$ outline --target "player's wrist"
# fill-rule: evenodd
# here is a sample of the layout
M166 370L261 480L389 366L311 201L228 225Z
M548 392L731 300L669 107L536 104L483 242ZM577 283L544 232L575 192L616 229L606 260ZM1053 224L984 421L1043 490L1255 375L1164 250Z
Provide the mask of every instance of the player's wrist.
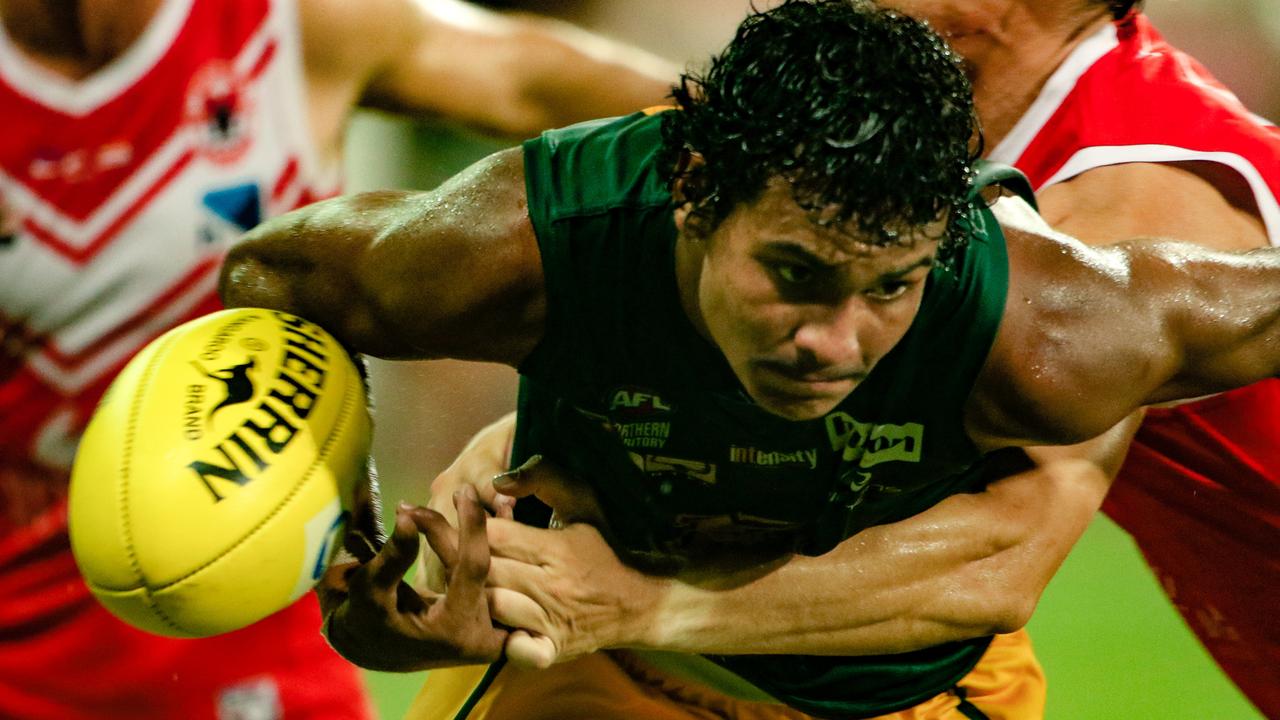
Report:
M682 600L682 584L673 576L642 574L638 590L629 593L628 606L622 613L625 620L617 624L622 641L609 646L654 650L672 649L681 643L681 634L684 628L691 626L688 614L690 607L687 600Z

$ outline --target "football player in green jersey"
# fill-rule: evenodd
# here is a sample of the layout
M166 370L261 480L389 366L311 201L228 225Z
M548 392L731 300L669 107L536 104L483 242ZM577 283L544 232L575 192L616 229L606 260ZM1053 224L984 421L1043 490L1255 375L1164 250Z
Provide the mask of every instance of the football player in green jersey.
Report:
M514 462L544 456L590 487L602 512L604 537L629 560L675 571L675 578L634 572L611 590L624 599L586 641L537 656L551 636L546 591L515 566L524 529L485 517L471 490L459 493L460 538L432 510L404 510L382 555L350 573L350 597L329 593L330 641L357 662L387 669L439 667L515 655L541 663L606 646L697 652L748 692L817 717L869 717L936 701L949 713L984 690L971 671L1004 647L988 633L1017 626L1017 610L989 623L957 621L964 597L924 603L915 622L848 623L860 586L846 575L804 589L813 602L759 603L718 627L663 615L674 595L639 603L641 588L669 588L688 570L736 588L769 581L773 561L713 573L706 558L812 555L818 563L888 526L968 493L1012 472L1105 474L1043 450L1039 470L1010 448L1074 443L1101 435L1146 403L1211 392L1277 374L1280 365L1280 250L1231 255L1174 243L1132 242L1094 249L1052 232L1015 196L995 200L990 188L1019 178L976 163L979 145L968 84L956 58L924 25L864 2L794 0L750 17L708 73L676 88L679 111L637 115L555 131L482 161L431 193L368 193L323 203L264 225L231 253L221 279L227 304L285 309L324 324L355 351L387 357L457 357L507 362L523 373ZM450 570L444 595L416 594L397 580L421 527ZM991 717L1027 717L1038 697L1033 662L1019 661L1025 705L978 705ZM1054 543L1040 553L1055 567L1066 548ZM621 610L644 606L649 612L630 622ZM1092 509L1070 514L1082 529ZM904 559L928 563L923 548Z

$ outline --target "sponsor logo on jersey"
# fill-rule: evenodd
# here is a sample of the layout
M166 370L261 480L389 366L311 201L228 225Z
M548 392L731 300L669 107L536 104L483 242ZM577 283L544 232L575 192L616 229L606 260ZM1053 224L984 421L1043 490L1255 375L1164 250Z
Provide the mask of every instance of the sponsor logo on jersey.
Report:
M730 462L769 468L804 468L813 469L817 467L818 452L816 448L798 450L794 451L766 451L753 447L731 446L729 450Z
M238 487L244 487L267 469L277 456L285 450L297 435L299 427L308 417L324 384L329 360L315 326L301 319L277 315L286 335L279 369L266 385L269 389L246 419L219 443L206 451L203 457L188 464L216 503L225 498L218 488L226 488L228 483ZM208 354L210 346L226 344L234 334L224 327L204 350Z
M707 484L715 484L717 479L717 465L705 461L648 454L629 452L630 459L642 472L652 475L673 475L694 479Z
M609 412L616 416L644 416L669 413L673 411L674 407L662 398L652 392L641 388L629 387L623 387L613 391L609 398Z
M921 462L924 426L918 423L892 424L879 424L859 422L846 413L838 411L827 415L825 421L832 450L841 452L841 461L847 463L856 463L858 467L865 469L886 462Z
M35 181L47 182L55 180L71 184L92 180L102 174L129 166L134 160L135 152L133 144L127 140L117 139L96 146L63 149L46 146L38 148L27 166L27 175Z
M252 105L248 86L227 62L218 60L209 63L196 72L188 86L184 107L184 116L188 126L192 128L198 146L205 156L219 163L230 164L240 159L249 148L252 138L248 125Z
M198 239L207 246L229 246L247 231L259 224L263 218L262 204L260 188L257 183L241 183L232 186L216 188L204 194L201 200L200 214L201 219L198 231Z
M654 449L664 447L669 437L671 426L670 422L653 421L655 422L625 423L617 424L613 426L614 431L621 439L624 445L629 448L641 448Z

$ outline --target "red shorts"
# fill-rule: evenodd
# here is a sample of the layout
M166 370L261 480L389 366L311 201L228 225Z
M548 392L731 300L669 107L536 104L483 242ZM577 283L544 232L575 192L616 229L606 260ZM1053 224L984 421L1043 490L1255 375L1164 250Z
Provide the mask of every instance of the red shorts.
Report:
M1267 717L1280 717L1280 622L1276 622L1276 605L1280 592L1280 381L1271 380L1176 408L1150 410L1117 480L1103 507L1106 512L1133 536L1176 608L1225 672Z
M253 720L284 717L311 720L369 720L373 717L359 671L332 651L319 633L320 615L314 595L249 628L222 636L198 640L179 640L149 635L123 624L101 608L85 587L76 570L65 531L65 505L60 505L27 527L0 539L0 718L28 720L134 720L138 718L186 720Z

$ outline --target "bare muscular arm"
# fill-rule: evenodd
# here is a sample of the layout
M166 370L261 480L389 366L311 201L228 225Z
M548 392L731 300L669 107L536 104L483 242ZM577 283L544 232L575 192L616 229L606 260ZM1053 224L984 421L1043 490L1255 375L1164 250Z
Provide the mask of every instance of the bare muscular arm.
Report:
M1068 442L1093 435L1141 405L1213 393L1275 375L1280 369L1280 256L1272 249L1225 254L1192 243L1138 238L1093 248L1073 239L1015 226L1005 228L1010 247L1011 287L1004 321L967 413L968 431L983 446ZM1109 232L1102 216L1085 215L1078 208L1067 212L1076 226L1097 235ZM1235 243L1252 243L1249 224L1236 216L1225 221L1222 234Z
M779 622L773 629L752 619L753 641L734 640L715 652L780 652L862 654L907 651L956 640L1016 630L1028 622L1042 592L1102 502L1136 423L1127 423L1106 436L1080 446L1029 449L1030 467L997 480L981 493L956 495L915 517L860 532L823 557L794 557L783 566L728 593L740 578L685 579L664 598L664 615L675 619L653 625L663 647L679 646L698 636L703 643L731 629L725 620L753 608L774 607L778 619L804 617L804 625Z
M302 0L300 7L313 126L322 147L336 148L347 113L358 103L415 115L441 117L507 136L527 137L541 130L593 118L623 114L664 102L680 69L664 59L552 19L523 14L498 13L458 0Z
M220 291L227 306L263 307L295 313L325 326L353 351L388 358L452 357L518 364L536 344L542 332L544 302L541 263L536 241L527 213L521 152L515 148L486 158L429 193L380 192L352 195L318 203L265 222L249 233L230 253L221 272Z

